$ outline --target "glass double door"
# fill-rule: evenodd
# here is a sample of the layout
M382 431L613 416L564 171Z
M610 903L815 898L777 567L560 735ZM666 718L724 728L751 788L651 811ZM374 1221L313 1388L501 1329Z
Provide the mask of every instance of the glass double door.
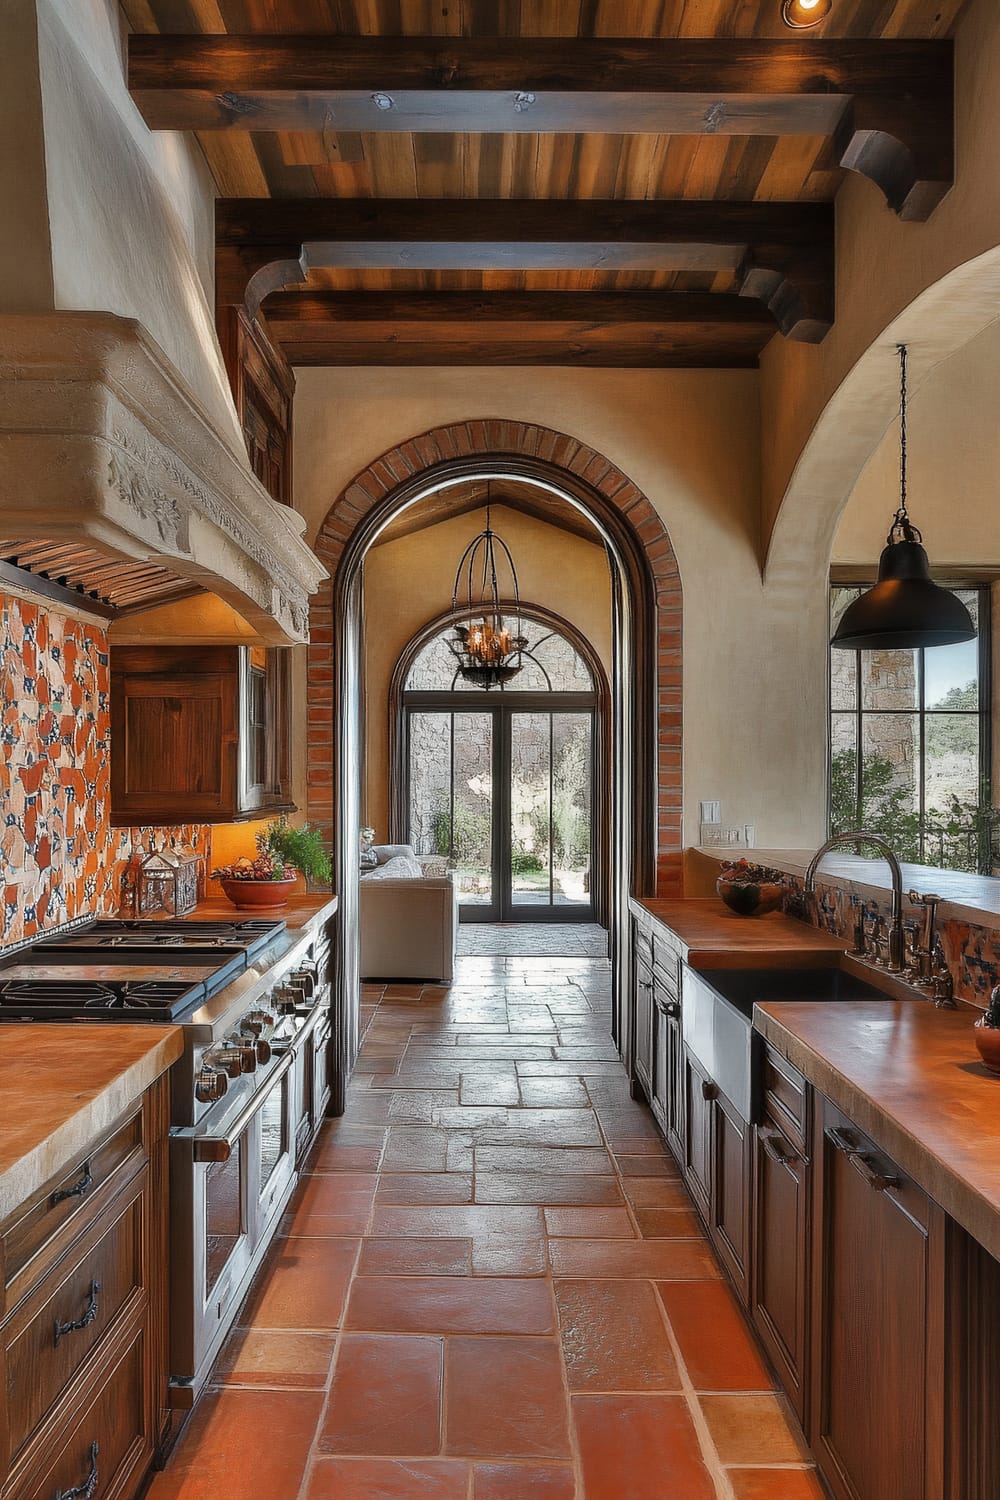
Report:
M454 705L454 699L407 706L409 839L418 853L446 855L453 864L462 920L483 922L593 920L594 785L595 713L591 702L566 702L575 695L538 694L516 706L500 703L483 709Z

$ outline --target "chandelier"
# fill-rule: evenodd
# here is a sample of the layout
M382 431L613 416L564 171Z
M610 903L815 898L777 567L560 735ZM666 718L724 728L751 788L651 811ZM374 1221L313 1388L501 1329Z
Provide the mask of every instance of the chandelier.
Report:
M521 631L517 574L509 547L491 528L491 497L488 483L485 527L465 549L457 569L452 600L453 612L461 614L462 622L455 625L455 639L449 642L462 677L472 684L485 690L505 684L521 670L527 641ZM505 620L499 580L499 571L509 575L510 591L507 595L509 620Z

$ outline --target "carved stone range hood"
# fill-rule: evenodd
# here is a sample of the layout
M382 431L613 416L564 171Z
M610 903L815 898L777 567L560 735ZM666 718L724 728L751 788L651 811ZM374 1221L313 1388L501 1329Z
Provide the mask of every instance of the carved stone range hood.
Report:
M297 512L274 502L235 450L217 431L172 365L138 322L108 313L62 312L0 316L0 532L6 538L84 539L110 556L158 563L171 574L226 600L268 644L298 644L308 640L308 598L327 574L302 537L304 522Z

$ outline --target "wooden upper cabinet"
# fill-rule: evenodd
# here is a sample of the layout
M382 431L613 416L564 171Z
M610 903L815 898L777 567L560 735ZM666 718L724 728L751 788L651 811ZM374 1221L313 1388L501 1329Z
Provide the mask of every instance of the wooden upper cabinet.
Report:
M295 380L287 360L272 340L260 316L251 320L243 308L228 307L219 311L219 334L235 403L252 469L274 500L285 505L292 505L292 414Z
M113 647L111 663L112 711L112 822L117 825L236 821L294 809L290 796L290 724L287 653L276 648L227 647Z

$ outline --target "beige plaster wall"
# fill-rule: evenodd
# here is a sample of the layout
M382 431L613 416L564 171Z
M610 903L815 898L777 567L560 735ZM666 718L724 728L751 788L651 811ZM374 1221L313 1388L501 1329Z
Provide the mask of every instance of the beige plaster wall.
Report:
M699 799L721 798L724 820L755 822L761 843L817 844L825 828L825 581L821 567L813 579L792 575L781 586L764 588L758 561L759 453L758 377L755 372L440 368L415 371L360 369L298 371L295 429L296 498L312 537L330 506L354 475L389 447L440 424L480 417L530 421L573 435L606 455L641 488L665 520L678 558L684 593L685 842L697 842Z
M998 487L1000 480L1000 426L997 409L997 391L1000 378L1000 320L934 368L908 404L908 484L910 516L922 531L933 565L984 566L1000 564L1000 527L997 523ZM894 420L863 470L840 519L833 550L834 563L875 565L883 544L899 493L899 420Z
M126 91L123 68L123 26L116 0L37 0L38 66L41 90L53 301L57 308L103 310L138 319L163 349L243 462L246 458L216 337L213 318L214 188L205 160L192 136L148 131Z
M459 558L483 525L484 512L476 511L371 549L365 564L364 591L367 705L364 820L376 829L381 842L389 835L389 691L393 671L402 652L422 627L449 607ZM493 506L493 527L510 547L517 567L522 601L542 605L572 623L593 646L608 673L611 661L611 595L609 566L604 547L500 505Z
M833 518L821 541L826 546L833 524L893 412L885 397L886 374L891 392L893 342L902 337L912 344L911 372L915 391L937 361L982 328L995 313L998 281L996 267L989 282L985 263L937 306L920 297L949 273L1000 246L1000 202L997 143L1000 136L1000 7L995 0L971 0L956 30L956 185L925 224L904 223L888 208L879 190L869 181L851 173L836 199L836 324L820 346L806 346L775 337L761 358L762 466L762 534L766 544L789 486L801 480L803 513L817 499ZM809 440L824 409L832 409L835 420Z
M42 312L52 307L52 281L42 124L42 105L38 69L38 47L34 0L6 0L2 12L2 44L0 52L0 175L3 193L3 212L0 216L0 310Z

